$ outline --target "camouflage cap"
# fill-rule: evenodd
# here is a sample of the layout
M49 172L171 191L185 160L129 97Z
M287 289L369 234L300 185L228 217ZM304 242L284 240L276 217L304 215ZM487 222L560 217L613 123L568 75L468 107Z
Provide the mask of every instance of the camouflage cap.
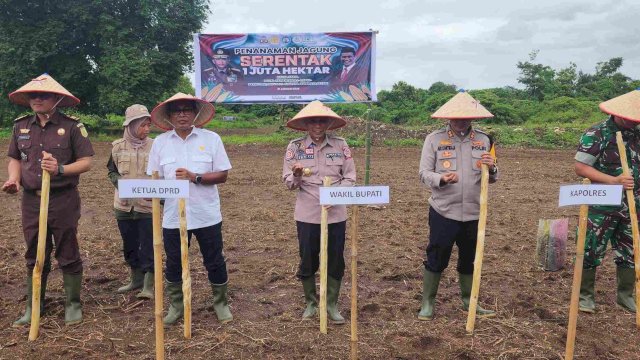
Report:
M151 117L150 113L149 113L147 108L143 105L135 104L128 107L125 112L125 120L122 127L127 126L134 120L146 117Z

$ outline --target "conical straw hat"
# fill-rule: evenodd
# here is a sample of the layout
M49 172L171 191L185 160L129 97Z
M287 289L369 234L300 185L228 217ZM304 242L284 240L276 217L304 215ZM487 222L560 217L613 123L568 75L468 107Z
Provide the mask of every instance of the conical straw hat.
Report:
M315 118L319 117L326 118L333 120L332 124L326 129L329 130L337 129L346 125L346 121L339 116L328 107L318 100L315 100L308 104L291 119L287 123L287 127L297 130L306 131L307 127L304 120L308 118Z
M640 88L639 88L630 92L611 99L600 104L599 107L605 113L636 122L640 122Z
M460 90L457 94L435 112L432 114L432 118L455 120L457 119L462 120L489 118L495 116L464 90Z
M197 116L194 122L194 126L198 127L202 127L212 120L215 114L215 107L210 103L192 95L181 93L177 93L158 105L151 111L151 120L155 125L164 130L172 130L173 128L166 110L167 106L171 102L182 100L187 100L194 101L197 107L196 112Z
M17 90L9 94L10 101L18 105L21 105L26 107L30 107L28 93L38 92L59 94L65 97L59 102L57 106L62 107L71 107L79 104L80 100L73 95L49 75L45 73L33 79L28 83Z

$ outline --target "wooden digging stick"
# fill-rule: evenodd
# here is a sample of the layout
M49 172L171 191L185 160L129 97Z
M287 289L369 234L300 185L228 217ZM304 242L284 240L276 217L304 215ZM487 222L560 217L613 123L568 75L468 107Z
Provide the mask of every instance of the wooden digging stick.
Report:
M352 209L351 226L351 240L352 244L351 257L351 275L352 279L351 298L351 348L352 360L357 359L358 334L357 329L357 270L358 248L357 244L358 236L359 206L355 205Z
M638 223L634 194L634 190L626 190L626 193L630 216L632 228L634 262L636 282L635 280L636 298L635 297L636 304L636 309L640 309L640 247ZM626 149L623 141L621 132L619 130L616 134L616 139L621 162L623 169L623 174L628 176L631 175L627 160ZM640 311L636 311L636 324L639 329L640 327Z
M483 256L484 250L485 232L487 216L488 184L489 175L488 172L488 166L485 164L481 164L481 181L480 204L480 211L478 224L476 252L475 254L474 265L473 280L467 319L466 330L469 333L473 333L475 327L476 313L480 285Z
M320 332L327 335L327 273L328 251L328 209L324 206L322 206L321 213L321 228L320 251L320 302L319 306L320 314ZM324 177L323 186L327 187L331 185L331 181L330 177Z
M189 262L188 251L189 250L188 243L188 238L186 214L186 202L184 198L180 198L178 203L179 207L178 211L179 215L180 230L181 250L182 276L183 303L184 305L184 337L187 339L191 339L191 282Z
M38 338L40 319L41 285L42 281L42 273L44 265L47 231L48 211L49 205L50 183L50 175L47 171L43 170L42 175L41 194L38 237L36 261L33 271L32 278L32 304L31 321L28 341L33 341Z
M160 198L153 198L152 203L153 244L154 262L154 303L156 354L156 360L164 360L164 326L162 317L163 309L163 276L162 272L163 258L163 245L160 202ZM152 177L155 181L159 178L158 171L154 171Z
M576 332L576 328L578 315L580 286L582 277L584 256L584 250L587 226L588 209L588 205L581 205L580 210L578 232L578 237L576 247L576 255L574 267L574 272L570 305L569 320L568 324L567 337L565 356L565 360L573 360ZM585 178L582 183L584 185L590 185L590 180Z

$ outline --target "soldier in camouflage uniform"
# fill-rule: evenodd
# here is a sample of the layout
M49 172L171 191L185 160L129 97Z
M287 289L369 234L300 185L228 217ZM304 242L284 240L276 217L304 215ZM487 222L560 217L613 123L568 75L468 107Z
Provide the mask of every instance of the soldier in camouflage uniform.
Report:
M600 104L601 110L612 115L607 120L590 128L582 135L575 158L575 172L580 176L588 178L594 183L622 185L627 190L634 190L635 203L640 206L640 142L640 129L636 128L640 119L640 91L636 90L629 93ZM617 267L617 303L628 311L637 312L633 297L635 278L633 252L633 242L630 216L625 193L621 206L590 206L589 211L585 246L584 267L580 291L579 309L584 312L595 313L595 282L596 268L602 263L606 250L607 242L611 242ZM631 176L622 175L623 171L617 144L616 131L621 131L626 147Z

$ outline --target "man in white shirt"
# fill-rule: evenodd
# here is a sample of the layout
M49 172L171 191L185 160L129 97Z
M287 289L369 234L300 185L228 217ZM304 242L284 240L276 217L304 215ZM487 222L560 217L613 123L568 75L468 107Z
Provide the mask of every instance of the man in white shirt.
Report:
M191 181L186 209L187 225L189 240L194 233L199 244L213 293L213 306L219 321L223 323L231 321L233 318L227 303L227 289L228 277L223 251L223 245L221 229L222 219L217 185L226 182L228 171L231 166L222 142L218 134L201 128L215 115L213 105L194 96L178 93L156 107L151 114L152 121L159 127L169 131L156 137L151 150L147 170L150 175L156 170L163 179L182 179ZM178 211L178 199L165 199L163 216L163 237L166 256L166 266L167 292L170 298L170 307L167 315L163 320L165 324L173 324L183 316L183 298L181 278L181 256Z

